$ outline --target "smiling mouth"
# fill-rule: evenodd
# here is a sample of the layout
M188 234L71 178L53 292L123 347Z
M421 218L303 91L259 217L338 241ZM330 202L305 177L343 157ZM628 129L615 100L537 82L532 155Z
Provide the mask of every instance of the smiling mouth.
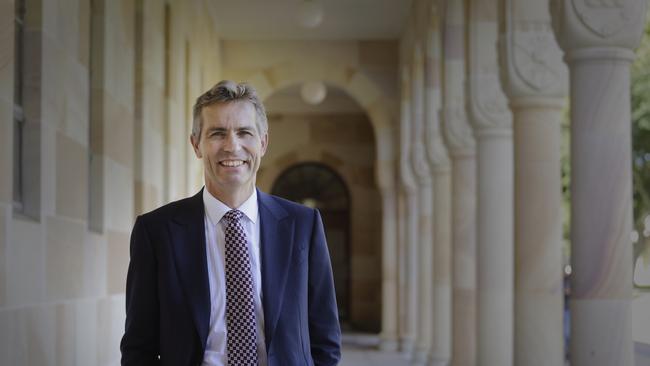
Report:
M219 165L227 167L238 167L245 164L247 162L243 160L223 160L219 162Z

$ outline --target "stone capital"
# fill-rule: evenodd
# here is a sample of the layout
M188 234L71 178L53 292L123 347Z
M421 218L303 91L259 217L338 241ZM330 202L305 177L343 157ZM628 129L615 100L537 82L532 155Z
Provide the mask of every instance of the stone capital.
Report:
M605 47L626 48L632 50L639 44L645 21L647 4L647 0L551 0L551 9L553 21L553 25L558 41L569 57L571 52L580 49L599 47Z
M511 129L512 123L512 116L508 106L508 101L502 90L498 75L494 73L478 73L469 76L468 83L469 99L468 108L471 116L471 120L473 127L477 132L488 129L501 130L506 130Z
M472 129L468 121L464 106L459 105L457 106L447 106L441 111L443 123L443 129L448 148L452 158L462 156L472 156L475 154L476 144Z
M402 157L399 163L399 172L400 182L406 192L411 194L416 192L417 186L416 180L412 170L410 161L408 158Z
M414 142L412 146L412 166L413 172L417 180L420 185L425 185L431 182L431 169L428 162L425 147L423 143L418 142Z
M400 137L399 170L398 172L400 181L404 190L408 194L414 194L417 189L417 183L412 169L411 158L411 150L410 146L411 142L412 127L411 110L410 87L410 76L409 69L405 64L401 68L401 89L402 97L400 107L400 124L399 133Z
M399 175L400 181L404 188L406 192L410 193L414 193L417 188L416 178L412 167L410 150L409 146L409 142L402 141L401 152L399 162Z
M443 139L441 130L440 109L439 111L440 101L439 90L435 88L427 88L427 94L425 109L425 124L424 137L427 157L431 166L434 170L444 166L449 165L449 158L446 145Z
M431 136L426 140L428 141L427 148L427 156L431 165L432 171L437 171L441 169L444 169L449 166L450 162L449 156L445 142L440 134L436 133L435 135Z
M516 22L516 19L511 19L513 24L501 35L499 43L500 50L505 67L502 74L505 91L510 98L539 96L560 97L565 95L568 88L568 70L562 59L563 53L556 41L550 22Z

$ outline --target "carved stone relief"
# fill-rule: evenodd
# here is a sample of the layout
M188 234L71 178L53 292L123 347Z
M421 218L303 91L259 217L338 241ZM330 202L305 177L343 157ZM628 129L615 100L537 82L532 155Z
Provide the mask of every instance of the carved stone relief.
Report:
M426 159L425 149L424 144L419 142L415 142L412 147L412 160L414 173L418 179L421 184L429 182L431 178L431 173L430 168Z
M451 153L452 155L465 154L470 154L474 153L476 143L474 138L472 129L468 121L466 112L463 106L455 106L444 108L442 112L443 116L445 137Z
M561 50L557 44L553 33L549 25L540 29L515 30L512 36L511 53L512 60L516 74L523 83L529 88L536 92L541 92L563 90L566 79L566 68L562 61L562 54Z
M426 115L428 115L424 133L426 154L433 170L440 169L449 165L449 158L446 145L441 134L441 130L440 109L432 106Z
M472 114L472 121L477 129L486 128L510 128L512 123L512 117L508 105L507 99L501 88L499 77L495 74L480 74L471 76L469 81L470 99L470 111Z
M643 2L636 0L571 0L576 13L583 24L590 30L597 35L603 38L607 38L615 35L633 21L637 13L643 9Z
M400 135L400 147L399 170L400 180L405 191L412 194L416 188L415 179L413 175L411 160L410 141L410 114L407 108L410 104L408 99L403 99L401 108Z

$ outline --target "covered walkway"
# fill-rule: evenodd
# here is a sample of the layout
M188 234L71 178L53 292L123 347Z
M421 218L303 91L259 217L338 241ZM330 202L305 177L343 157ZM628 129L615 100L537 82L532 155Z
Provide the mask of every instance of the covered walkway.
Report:
M644 28L647 0L69 0L8 0L0 8L0 150L0 365L116 365L120 358L119 341L124 331L124 296L131 230L137 215L197 192L203 184L203 170L188 142L195 98L223 78L254 84L267 109L270 139L256 182L262 192L295 194L297 201L320 209L325 222L342 322L351 329L376 336L346 336L342 365L487 366L563 366L565 355L563 317L566 303L571 310L571 366L645 366L650 342L650 288L633 287L633 216L630 69ZM650 218L645 239L650 249ZM570 283L570 296L565 297L565 283Z
M343 338L343 344L342 361L339 366L381 366L385 365L396 366L408 366L410 364L405 355L401 353L392 351L382 351L378 348L380 341L379 337L371 334L353 333L344 333Z

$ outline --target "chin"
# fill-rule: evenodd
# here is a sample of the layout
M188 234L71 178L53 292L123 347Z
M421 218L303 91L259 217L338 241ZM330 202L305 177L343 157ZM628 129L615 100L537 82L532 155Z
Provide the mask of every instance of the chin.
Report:
M242 189L248 188L251 185L249 181L242 179L225 179L220 181L219 186L229 189L229 190Z

